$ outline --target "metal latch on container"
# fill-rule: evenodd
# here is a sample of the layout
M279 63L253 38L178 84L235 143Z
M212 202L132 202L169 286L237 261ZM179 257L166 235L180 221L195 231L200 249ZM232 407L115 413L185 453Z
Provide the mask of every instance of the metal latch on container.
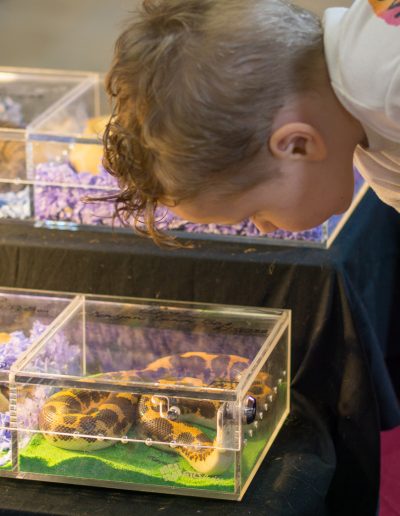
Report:
M256 418L257 407L257 403L255 398L251 395L247 395L244 400L243 405L242 421L246 424L250 424L254 422Z
M152 396L151 401L153 405L159 405L160 417L169 419L173 421L177 420L181 412L178 406L170 406L169 397L156 395L157 396Z

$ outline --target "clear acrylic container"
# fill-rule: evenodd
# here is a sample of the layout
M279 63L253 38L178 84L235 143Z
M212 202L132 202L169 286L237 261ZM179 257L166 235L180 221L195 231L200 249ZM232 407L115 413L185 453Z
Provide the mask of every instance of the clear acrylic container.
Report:
M114 205L106 201L83 201L89 198L100 198L118 191L117 181L102 168L102 136L109 117L109 105L105 97L102 77L98 76L94 83L87 84L64 104L34 124L33 130L38 138L33 155L33 177L36 183L33 207L35 222L48 227L72 227L76 229L88 225L99 229L112 227L121 229L122 225L118 219L114 219ZM227 240L252 244L304 245L328 248L336 237L365 193L367 187L362 178L355 169L355 191L353 203L346 213L340 216L334 216L318 227L305 231L293 233L280 230L268 235L260 236L254 225L249 220L232 226L225 226L213 224L195 224L180 219L165 209L159 209L157 215L159 228L165 230L178 237L197 239ZM65 120L77 119L79 130L69 127ZM59 127L65 127L64 131L60 132Z
M71 296L66 296L15 289L0 289L0 475L12 471L12 445L10 423L13 419L13 411L10 407L11 400L10 389L10 372L12 367L17 365L19 360L30 350L34 348L36 344L59 318L61 313L71 303ZM29 396L26 401L28 404Z
M34 220L33 205L32 153L38 158L37 153L46 149L36 149L35 139L31 139L33 126L45 117L47 113L56 111L60 104L65 104L74 92L79 92L81 87L87 81L91 82L95 80L96 75L92 73L20 68L0 67L0 219L15 220ZM79 130L76 116L69 119L65 119L53 129L59 133L64 131ZM45 153L40 159L45 160L49 157Z
M63 318L13 370L10 391L16 420L11 432L16 445L13 449L13 466L17 477L59 482L240 500L246 490L289 412L290 348L290 312L270 309L98 297L77 297L64 313Z
M26 130L0 127L0 141L10 140L18 152L14 152L15 160L7 169L7 175L3 169L0 198L0 218L15 221L23 220L38 226L75 229L86 228L125 230L119 219L114 217L114 203L100 199L119 191L116 179L106 172L102 166L103 145L102 136L111 111L104 92L102 75L89 73L85 77L73 76L65 83L58 79L62 86L60 94L66 90L66 94L30 120ZM228 226L212 224L195 224L180 219L161 207L157 212L158 226L175 236L184 238L241 242L247 245L257 244L302 245L328 248L342 229L366 191L367 187L362 178L355 169L355 192L352 206L342 216L334 216L319 226L310 230L294 233L279 230L272 234L260 236L254 225L250 221ZM22 155L26 144L26 166L16 158ZM17 118L18 102L8 110Z
M32 159L31 176L33 183L33 222L38 226L66 228L77 228L86 226L110 228L113 224L114 207L112 203L99 201L93 202L87 199L93 197L97 198L119 191L116 182L104 169L101 164L103 153L102 135L109 116L109 110L100 75L96 76L96 80L85 84L85 86L32 126ZM68 125L68 120L75 120L75 126ZM58 130L62 125L63 131Z

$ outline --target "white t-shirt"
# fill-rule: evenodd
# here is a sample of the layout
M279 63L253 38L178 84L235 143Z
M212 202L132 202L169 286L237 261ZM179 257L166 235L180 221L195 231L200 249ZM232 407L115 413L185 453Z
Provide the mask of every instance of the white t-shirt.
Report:
M330 8L325 12L323 21L324 31L325 53L333 89L342 104L362 125L368 139L368 148L357 147L354 158L355 165L366 180L384 202L400 211L400 0L355 0L350 8Z

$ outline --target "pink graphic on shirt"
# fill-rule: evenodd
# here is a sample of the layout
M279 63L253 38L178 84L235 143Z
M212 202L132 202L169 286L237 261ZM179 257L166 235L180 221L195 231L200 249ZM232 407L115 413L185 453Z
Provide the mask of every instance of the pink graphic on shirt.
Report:
M373 8L376 14L381 18L388 24L396 26L400 26L400 0L368 0L370 4Z

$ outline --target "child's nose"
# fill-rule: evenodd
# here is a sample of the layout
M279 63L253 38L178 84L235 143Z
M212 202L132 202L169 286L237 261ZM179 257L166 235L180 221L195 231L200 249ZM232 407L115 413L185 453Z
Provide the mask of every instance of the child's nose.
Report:
M259 217L251 217L250 219L252 223L256 226L259 231L263 234L272 232L278 229L276 226L268 221L263 220L258 218Z

